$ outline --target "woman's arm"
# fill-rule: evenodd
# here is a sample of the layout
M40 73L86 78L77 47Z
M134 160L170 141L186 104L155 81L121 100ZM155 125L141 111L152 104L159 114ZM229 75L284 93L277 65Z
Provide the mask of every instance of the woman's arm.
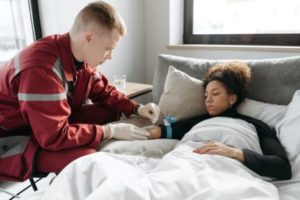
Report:
M260 121L243 115L240 115L236 118L240 118L254 125L257 131L261 148L263 152L263 155L247 149L240 149L223 144L219 142L211 141L208 142L201 147L194 150L195 153L204 154L209 154L220 155L236 159L242 162L250 169L262 176L266 176L282 180L291 178L291 167L286 153L278 138L276 137L275 133L269 126L264 123Z
M182 120L179 121L171 124L172 134L172 139L181 139L184 135L186 133L195 125L201 121L202 121L209 118L209 116L207 115L202 115L198 116ZM163 138L167 138L167 133L166 126L164 125L159 125L159 126L148 130L150 133L150 137L149 139Z
M291 172L291 167L286 153L278 138L276 136L275 132L262 122L258 120L251 118L244 119L253 124L256 128L260 143L261 148L263 152L263 156L257 153L243 148L244 160L244 164L249 168L260 175L263 176L273 177L280 180L290 179L292 175Z
M194 153L203 154L220 155L238 160L242 162L244 162L244 155L242 150L238 148L226 145L222 143L215 141L207 141L204 145L198 148L197 148L193 151Z

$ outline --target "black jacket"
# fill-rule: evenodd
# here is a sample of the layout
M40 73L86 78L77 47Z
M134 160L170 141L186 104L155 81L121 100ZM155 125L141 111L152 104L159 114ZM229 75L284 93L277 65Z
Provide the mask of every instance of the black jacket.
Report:
M235 109L231 108L219 116L235 118L241 119L245 121L254 125L258 136L263 155L257 153L247 149L242 149L244 156L244 164L250 169L262 176L266 176L282 180L291 178L291 167L286 153L284 148L277 137L275 131L271 129L268 125L261 121L241 114L237 113ZM202 121L213 117L206 115L197 116L195 117L179 121L171 124L172 130L172 138L177 139L181 139L193 126ZM166 139L166 128L164 125L160 125L162 132L161 137Z

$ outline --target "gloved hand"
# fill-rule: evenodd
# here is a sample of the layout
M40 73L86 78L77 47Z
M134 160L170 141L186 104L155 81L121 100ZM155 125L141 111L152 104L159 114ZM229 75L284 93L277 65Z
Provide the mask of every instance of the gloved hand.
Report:
M153 103L149 103L145 105L140 105L137 110L138 115L145 117L151 120L152 123L154 123L158 120L160 112L160 111L157 105Z
M108 139L115 138L113 139L126 140L144 140L149 139L146 137L150 136L150 133L146 130L142 128L140 128L131 124L125 123L119 123L115 124L108 124L103 126L104 138Z

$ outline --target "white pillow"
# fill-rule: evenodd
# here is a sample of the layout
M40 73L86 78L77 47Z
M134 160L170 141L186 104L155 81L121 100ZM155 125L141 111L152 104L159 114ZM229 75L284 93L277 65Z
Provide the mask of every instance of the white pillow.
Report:
M293 161L299 156L300 152L300 90L297 90L294 94L291 102L288 106L287 112L279 124L276 125L276 129L277 135L282 143L283 146L285 147L288 154L290 160Z
M121 154L137 155L141 155L149 157L160 158L164 155L172 150L176 145L178 141L179 140L171 139L155 139L151 140L136 140L132 141L118 140L112 140L108 141L101 145L99 151L114 153Z
M101 144L98 150L98 151L102 151L107 152L120 154L139 155L143 155L148 157L152 157L159 158L173 149L178 141L179 140L171 139L166 139L144 140L127 141L123 140L115 140L114 139L101 143ZM111 123L127 123L132 124L139 127L143 127L148 126L153 124L148 119L141 117L133 115L128 118L113 122Z
M275 104L265 103L246 98L241 105L238 106L237 111L241 114L249 116L262 121L269 125L271 128L275 128L275 125L280 122L286 112L288 106L284 105L279 105Z
M163 93L161 97L158 105L161 111L164 116L169 115L175 116L177 120L182 119L188 118L206 113L204 101L204 94L203 81L196 79L181 71L172 66L169 66L168 74L167 74Z

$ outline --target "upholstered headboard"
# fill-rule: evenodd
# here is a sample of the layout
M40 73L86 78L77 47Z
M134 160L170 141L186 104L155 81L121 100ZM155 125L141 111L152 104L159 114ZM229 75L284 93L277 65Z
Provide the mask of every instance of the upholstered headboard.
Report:
M239 60L246 63L251 67L252 75L252 79L250 83L250 92L248 97L255 100L275 104L282 104L284 105L289 103L296 89L300 89L300 56L298 57L292 57L271 59L249 60ZM216 60L198 59L168 55L160 54L158 65L155 71L153 83L153 91L152 93L154 102L158 103L163 90L164 84L169 66L171 65L182 71L183 71L192 76L199 79L203 79L207 69L216 63L221 62L227 62L230 60Z

